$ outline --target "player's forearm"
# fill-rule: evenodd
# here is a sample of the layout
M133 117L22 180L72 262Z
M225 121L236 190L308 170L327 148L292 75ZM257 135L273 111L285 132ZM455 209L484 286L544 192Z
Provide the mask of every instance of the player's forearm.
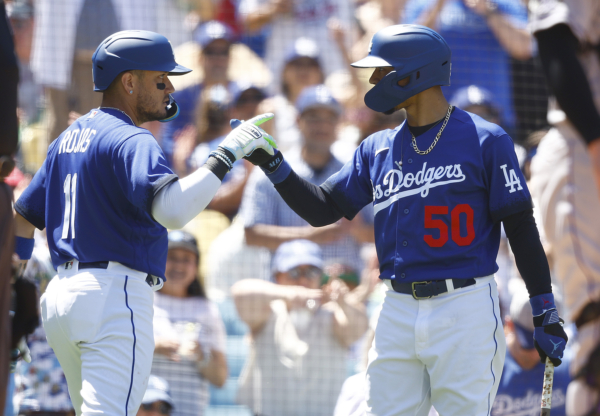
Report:
M577 56L577 51L579 47L577 39L568 26L561 24L546 30L540 31L535 34L538 42L539 54L549 87L569 120L579 132L588 145L600 137L600 115L597 110L593 99L590 86L584 70Z
M19 237L28 238L33 238L35 229L35 226L33 225L22 216L18 212L15 216L15 236Z
M341 219L343 215L341 211L336 207L334 202L328 196L326 192L320 187L311 183L300 177L292 170L283 181L275 184L275 188L290 208L311 225L314 227L320 227L334 223Z
M174 182L162 189L156 196L153 201L152 208L152 214L155 220L168 229L177 229L181 228L202 211L205 209L216 193L222 181L215 174L205 167L201 167L190 175L184 178Z
M527 287L530 297L552 292L550 271L547 259L540 239L538 230L533 215L533 210L529 209L509 216L503 219L504 228L514 255L517 267Z

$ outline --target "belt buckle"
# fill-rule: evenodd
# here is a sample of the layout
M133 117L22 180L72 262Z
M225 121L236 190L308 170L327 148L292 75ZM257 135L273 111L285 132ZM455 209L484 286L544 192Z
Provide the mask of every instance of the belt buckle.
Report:
M423 300L432 298L434 296L418 297L416 294L416 290L415 285L426 285L430 282L424 281L422 282L413 282L411 283L412 293L413 298L417 300Z

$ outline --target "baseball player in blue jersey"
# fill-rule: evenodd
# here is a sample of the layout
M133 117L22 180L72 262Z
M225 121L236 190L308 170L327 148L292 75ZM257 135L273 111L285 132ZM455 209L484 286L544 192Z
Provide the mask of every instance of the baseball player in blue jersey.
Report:
M150 372L154 347L152 324L153 310L153 291L163 286L167 252L167 228L180 228L202 210L212 198L234 162L242 157L265 159L274 155L269 136L256 126L273 116L265 115L242 124L227 136L205 165L181 181L168 167L163 153L152 135L139 124L154 120L167 121L177 116L178 108L170 95L174 90L168 76L185 74L191 71L176 63L170 43L164 36L149 31L123 31L110 36L100 44L93 57L94 90L103 92L102 106L79 118L49 146L46 160L16 204L16 252L23 261L31 256L34 228L46 229L53 264L57 271L41 300L42 319L49 344L53 348L66 376L72 401L77 414L135 415L142 399Z
M501 375L505 353L505 344L499 312L498 295L493 277L498 268L495 262L503 223L520 271L527 285L534 316L536 346L542 360L549 356L556 366L560 364L567 337L560 324L551 290L549 269L533 217L530 195L520 171L511 138L498 126L448 104L439 86L450 84L451 52L443 38L431 29L416 24L386 27L375 34L367 57L352 65L356 67L375 68L370 80L374 87L365 95L365 103L373 110L389 114L402 108L406 110L408 120L395 129L375 133L361 143L352 160L320 186L312 185L297 176L278 152L262 168L286 202L313 226L324 226L345 217L351 220L366 204L373 203L376 245L380 266L380 277L389 288L380 315L367 369L368 407L370 415L427 415L432 403L443 416L489 415Z

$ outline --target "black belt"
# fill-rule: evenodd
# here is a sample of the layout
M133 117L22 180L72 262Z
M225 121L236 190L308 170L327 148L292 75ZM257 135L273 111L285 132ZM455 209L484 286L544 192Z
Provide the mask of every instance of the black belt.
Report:
M416 299L427 299L448 292L446 280L441 280L429 281L406 283L400 282L396 279L392 279L391 282L392 287L395 292L406 294L411 294ZM458 289L476 284L474 277L469 279L451 279L453 284L454 289Z
M107 269L110 262L106 261L97 261L95 262L79 262L78 268L79 270L84 269L98 268L99 269Z
M78 268L79 270L84 269L90 269L94 268L101 269L107 269L110 262L106 261L97 261L95 262L79 262ZM154 285L154 278L149 273L146 278L146 283L151 287L155 286Z

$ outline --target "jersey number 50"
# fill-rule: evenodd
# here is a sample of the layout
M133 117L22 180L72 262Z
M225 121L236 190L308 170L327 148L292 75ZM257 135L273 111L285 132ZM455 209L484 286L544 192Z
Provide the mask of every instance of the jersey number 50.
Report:
M473 224L474 210L467 204L459 204L452 209L451 214L451 235L452 239L458 246L469 246L475 237L475 232ZM435 238L431 235L424 235L424 241L431 247L442 247L448 240L448 226L444 220L440 219L433 219L431 215L447 215L449 210L448 206L425 206L425 228L434 228L439 230L439 238ZM466 224L467 236L461 236L460 227L461 214L466 214Z

